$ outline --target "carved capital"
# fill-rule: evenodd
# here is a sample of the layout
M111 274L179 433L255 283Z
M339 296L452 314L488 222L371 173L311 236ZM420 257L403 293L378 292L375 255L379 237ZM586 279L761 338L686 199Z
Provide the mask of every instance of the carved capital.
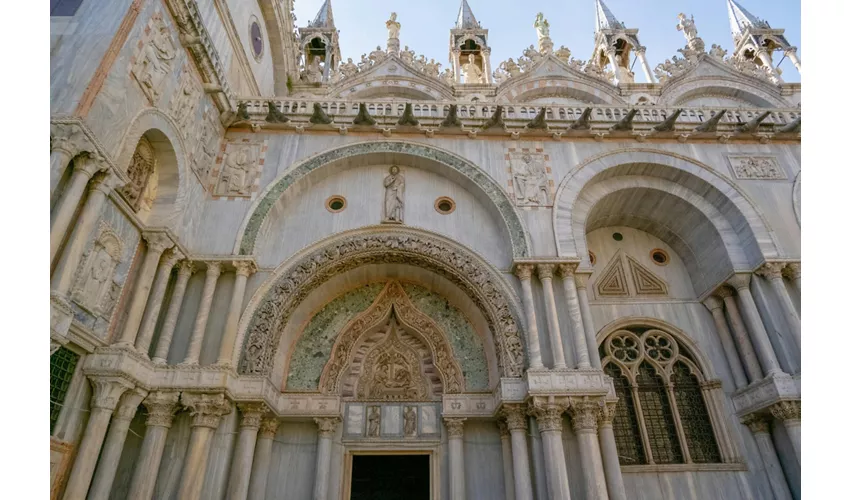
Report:
M96 173L107 170L109 166L101 155L95 152L89 151L83 151L83 152L75 156L73 160L75 170L83 173L92 178Z
M256 265L251 261L234 261L232 263L236 270L236 275L249 276L255 272L256 272Z
M579 400L572 400L568 410L573 428L575 432L590 431L596 433L598 420L601 416L603 405L597 400L592 400L585 398Z
M562 415L566 409L565 405L541 403L536 402L528 407L528 414L535 417L541 432L552 431L561 431L563 426L563 420Z
M62 152L72 157L88 146L88 140L81 128L74 124L58 123L51 124L50 137L50 144L51 152L58 151Z
M769 424L768 420L764 417L760 415L756 414L747 415L741 419L741 423L747 426L753 434L764 433L769 433Z
M790 421L801 421L801 401L793 401L787 400L785 401L781 401L775 404L770 407L770 412L773 417L783 422Z
M507 424L504 420L497 420L497 424L499 429L500 436L503 437L509 437L510 435L510 431Z
M139 405L148 393L146 390L139 388L135 388L124 393L121 397L118 405L113 416L114 419L132 420L136 413Z
M222 266L221 262L213 261L207 261L206 264L206 276L214 276L218 277L221 274Z
M718 297L722 300L724 300L728 297L734 297L735 293L734 289L726 285L722 285L714 291L714 295Z
M337 426L340 422L340 419L337 417L328 417L324 418L313 418L318 427L318 433L320 437L324 437L329 438L333 436L335 432Z
M272 416L269 416L262 418L259 430L259 437L269 439L273 439L276 434L280 424L280 421L276 417Z
M192 417L191 427L206 427L214 429L218 427L221 417L231 412L231 406L229 402L223 394L189 393L184 392L181 398L183 405L189 410Z
M782 271L785 266L785 263L777 262L770 262L762 265L755 273L766 278L770 280L778 279L782 279Z
M143 404L149 413L146 422L146 426L157 426L170 428L172 424L174 414L179 408L178 404L179 396L179 392L165 392L160 391L151 393L144 399Z
M576 278L576 282L578 282L578 276L575 276L575 271L579 263L563 263L558 265L558 272L561 277L565 279L572 276L572 277Z
M726 283L731 286L737 290L749 290L749 286L751 279L751 274L747 273L737 273L728 279Z
M707 297L702 301L705 306L710 310L708 311L714 311L718 309L722 310L723 306L723 302L721 298L716 295L712 295Z
M445 418L443 419L447 429L449 438L463 438L463 425L466 418Z
M504 405L500 412L500 416L506 420L507 427L510 431L517 430L527 430L527 421L525 413L520 405Z
M537 271L538 277L542 280L547 279L551 280L553 276L554 272L555 266L554 264L537 264Z
M790 279L795 281L801 279L801 263L789 263L783 270L783 274Z
M127 390L132 388L132 383L120 378L95 377L90 379L93 391L91 399L91 407L114 411L118 403L120 396Z
M161 263L162 268L166 269L170 272L173 267L177 264L177 262L184 258L184 255L175 247L171 247L170 251L166 251L163 255Z
M110 170L105 170L96 175L89 184L89 188L90 192L99 191L107 196L116 188L120 181L120 179Z
M582 289L586 289L587 285L590 275L582 273L580 274L575 274L575 280L576 288L580 290Z
M183 260L180 264L178 271L178 276L185 276L190 277L195 270L193 263L189 260Z
M535 265L531 264L518 264L514 271L515 275L521 280L529 280L533 273Z
M611 425L615 416L617 401L605 401L604 405L600 405L600 408L598 416L600 425Z
M171 239L167 234L158 232L146 232L142 234L147 244L148 251L157 254L162 254L165 250L174 246L174 244Z
M242 415L240 426L242 428L250 428L259 429L263 415L269 411L268 406L264 403L239 403L237 406Z

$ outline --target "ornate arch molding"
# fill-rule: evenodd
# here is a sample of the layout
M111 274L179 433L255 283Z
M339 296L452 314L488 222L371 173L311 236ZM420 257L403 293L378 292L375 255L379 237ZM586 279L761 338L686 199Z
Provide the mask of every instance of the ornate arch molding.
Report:
M509 79L504 88L499 90L495 100L499 102L521 103L528 100L542 97L553 96L559 93L564 96L579 99L593 104L610 105L623 105L628 104L614 88L607 88L603 82L598 83L587 81L587 77L580 77L570 78L566 76L541 76L530 74L531 75L517 78L515 82Z
M776 92L766 84L753 84L741 78L718 76L693 77L689 78L685 75L681 80L669 82L662 90L658 101L658 105L679 105L683 100L696 98L708 94L727 94L731 98L742 99L753 105L761 107L773 107L780 108L790 106L782 98L780 94Z
M362 265L378 263L402 263L427 269L448 279L464 292L482 312L495 339L497 360L501 377L521 377L525 361L522 340L519 302L500 273L468 249L446 239L425 231L377 226L357 230L334 236L297 255L279 267L259 289L249 303L240 321L238 345L245 346L236 354L240 373L268 376L271 372L283 329L294 310L320 284L334 276Z
M361 155L379 153L394 153L422 158L435 161L467 178L482 190L491 201L500 214L510 237L514 258L526 257L530 256L530 240L514 205L500 185L482 169L463 158L447 151L423 144L398 141L375 141L350 144L315 155L299 163L270 183L250 209L239 232L234 253L248 255L253 252L259 230L274 205L286 190L296 182L310 173L332 162Z
M587 159L565 176L557 190L554 203L553 220L558 255L562 257L581 257L585 265L590 263L587 257L585 236L574 233L577 202L594 178L599 174L609 169L626 164L653 164L669 167L686 172L700 179L724 195L745 220L747 226L752 233L755 244L763 259L779 257L780 252L774 232L762 213L747 195L743 192L728 178L705 164L684 156L669 152L645 148L622 149L604 153ZM684 187L677 185L677 193ZM749 262L752 266L757 263Z
M461 368L454 355L445 333L435 322L416 308L397 281L390 281L372 305L352 320L343 328L332 349L331 356L322 373L319 384L319 391L326 394L339 394L341 387L350 384L344 384L343 380L350 377L351 366L363 363L363 357L371 354L355 349L362 338L383 325L393 316L408 332L412 333L427 347L442 384L442 392L451 394L464 392L465 384Z

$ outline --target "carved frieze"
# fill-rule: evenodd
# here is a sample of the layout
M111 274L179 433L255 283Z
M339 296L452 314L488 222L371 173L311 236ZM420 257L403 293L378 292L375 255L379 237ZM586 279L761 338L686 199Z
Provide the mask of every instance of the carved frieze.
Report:
M755 155L727 155L732 171L736 178L744 180L782 180L787 179L787 176L779 164L775 156Z
M347 440L368 441L376 442L390 440L426 440L439 438L441 430L440 420L440 403L366 403L352 402L346 404L343 421L343 438Z
M131 73L138 83L142 91L149 101L154 107L158 102L168 77L173 70L177 53L177 46L173 39L169 28L163 19L162 12L156 12L145 27L137 50L131 60Z
M83 265L78 272L71 295L71 299L82 308L94 316L109 318L120 294L121 284L114 281L115 272L124 250L123 241L109 225L101 221L98 235L90 249L83 256Z
M247 139L225 143L221 157L211 171L209 185L214 199L225 198L229 199L240 198L252 198L259 189L259 182L264 164L267 147L266 141L258 142Z
M542 144L536 144L534 148L518 148L514 147L508 148L505 158L508 164L509 179L507 192L514 200L517 206L524 207L551 207L554 200L554 182L551 177L551 167L549 163L549 155L543 153Z

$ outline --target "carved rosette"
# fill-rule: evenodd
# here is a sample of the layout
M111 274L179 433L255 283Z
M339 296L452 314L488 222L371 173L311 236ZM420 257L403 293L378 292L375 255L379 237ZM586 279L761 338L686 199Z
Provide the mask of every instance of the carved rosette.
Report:
M764 433L769 433L770 427L768 419L761 415L755 414L751 414L741 418L741 423L747 426L753 434Z
M179 392L163 392L159 391L150 393L143 402L143 404L147 410L148 414L146 421L146 426L157 426L170 428L172 424L174 414L178 408Z
M770 412L773 417L783 422L794 421L801 421L801 401L787 401L781 401L775 404L770 407Z
M499 416L505 419L505 422L509 431L518 430L527 431L527 421L525 413L520 405L504 405L500 412Z
M182 403L189 411L192 417L191 427L206 427L214 429L218 427L221 417L231 412L231 406L229 402L223 394L183 393L182 398Z
M263 415L269 411L268 406L264 403L239 403L237 406L242 415L240 426L242 428L248 428L259 429Z
M603 406L597 401L584 399L582 400L576 400L572 401L568 409L571 419L572 427L576 433L585 432L589 432L596 433L597 429L597 423L602 413Z
M337 426L340 422L340 418L336 417L326 417L324 418L314 418L315 423L317 424L319 437L329 438L333 437Z
M447 429L449 438L463 438L463 427L465 418L445 418L443 419Z
M268 416L261 419L259 430L259 437L267 439L273 439L276 434L280 424L280 421L276 418L272 416Z

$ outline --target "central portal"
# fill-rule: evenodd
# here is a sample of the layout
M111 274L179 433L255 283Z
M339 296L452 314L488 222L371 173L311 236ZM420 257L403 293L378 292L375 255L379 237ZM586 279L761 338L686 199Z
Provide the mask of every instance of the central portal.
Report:
M430 490L430 456L423 454L418 455L353 455L351 482L351 500L427 500L431 499Z

